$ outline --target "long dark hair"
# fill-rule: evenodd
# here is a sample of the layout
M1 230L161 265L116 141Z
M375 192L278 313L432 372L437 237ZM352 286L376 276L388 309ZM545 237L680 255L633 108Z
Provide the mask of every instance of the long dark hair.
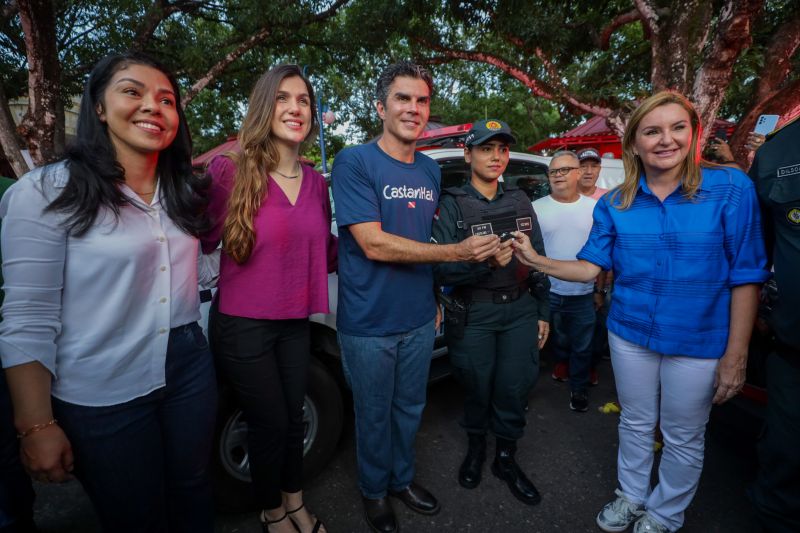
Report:
M274 67L261 76L251 92L248 108L238 136L241 152L232 156L237 166L233 189L228 204L228 214L225 221L223 243L225 252L240 264L244 263L251 254L255 241L254 217L266 197L267 186L264 174L275 169L280 161L280 155L272 137L271 126L275 110L276 97L280 84L287 78L298 77L304 82L310 99L311 123L307 139L313 135L317 126L316 103L312 85L297 65L281 64Z
M135 205L118 188L125 181L124 169L117 161L114 147L109 137L106 124L100 120L97 112L98 104L103 106L103 95L113 76L119 71L133 65L143 65L157 69L167 77L175 95L179 122L175 140L159 154L157 168L162 204L172 221L186 233L197 236L208 229L208 222L205 215L207 183L204 177L193 174L191 166L191 138L181 105L179 87L172 73L155 59L138 52L125 52L104 57L93 68L84 89L78 118L76 140L66 149L65 158L70 177L62 193L46 209L69 214L64 223L72 235L81 236L91 228L101 207L109 208L119 217L120 207L126 204Z

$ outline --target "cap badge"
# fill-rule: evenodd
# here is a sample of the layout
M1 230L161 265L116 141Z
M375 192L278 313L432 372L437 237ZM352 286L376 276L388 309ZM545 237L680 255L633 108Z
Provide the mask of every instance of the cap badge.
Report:
M495 121L487 121L485 125L487 129L491 130L495 130L502 129L502 125L499 122Z

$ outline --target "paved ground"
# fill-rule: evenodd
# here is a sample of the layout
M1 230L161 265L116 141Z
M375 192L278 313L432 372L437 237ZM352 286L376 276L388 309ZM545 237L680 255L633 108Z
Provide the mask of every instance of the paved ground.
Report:
M580 414L569 412L567 386L552 381L546 372L531 395L527 434L519 445L518 459L543 494L543 502L535 507L526 507L511 497L505 486L486 469L483 483L475 490L462 489L456 482L456 472L465 450L465 437L456 422L460 411L459 387L449 379L432 386L417 444L418 480L438 496L444 508L438 516L426 517L413 513L395 500L395 506L403 532L599 532L593 520L597 512L612 496L615 487L616 433L617 415L600 414L596 407L615 398L609 363L605 361L600 369L601 385L591 390L591 412ZM704 473L695 500L687 511L685 532L755 532L752 509L744 493L753 468L749 448L736 442L727 427L716 424L709 433ZM356 486L352 420L349 420L337 453L329 468L307 486L307 501L310 508L326 520L329 532L367 532ZM73 482L61 486L38 486L37 520L46 533L90 533L98 530L91 509L79 485ZM220 533L255 533L259 531L254 514L218 516L216 531Z

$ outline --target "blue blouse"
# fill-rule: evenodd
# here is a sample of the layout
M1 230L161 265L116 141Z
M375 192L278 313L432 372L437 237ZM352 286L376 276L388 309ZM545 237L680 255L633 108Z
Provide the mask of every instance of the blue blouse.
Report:
M729 333L731 288L744 284L761 283L767 279L766 258L756 193L753 184L745 174L735 168L702 168L702 183L694 199L687 201L680 186L662 202L650 191L642 175L634 202L627 210L618 209L619 199L607 194L597 202L593 215L594 223L589 239L577 257L615 272L615 285L607 325L609 330L627 340L659 353L704 358L719 358L724 354Z

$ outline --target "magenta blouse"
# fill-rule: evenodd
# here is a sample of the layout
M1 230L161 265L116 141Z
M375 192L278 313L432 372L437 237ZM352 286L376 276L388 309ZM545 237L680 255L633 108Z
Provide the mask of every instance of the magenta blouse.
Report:
M219 311L232 316L272 320L306 318L313 313L329 313L327 273L335 271L337 254L336 237L331 234L331 210L328 190L325 178L313 169L301 164L303 173L301 186L295 205L291 204L281 188L269 176L267 196L254 217L255 243L249 259L241 266L223 252L221 257L218 287ZM201 239L204 252L208 253L217 247L222 237L228 201L233 188L236 166L228 157L218 156L210 163L208 170L211 180L209 213L213 228Z

